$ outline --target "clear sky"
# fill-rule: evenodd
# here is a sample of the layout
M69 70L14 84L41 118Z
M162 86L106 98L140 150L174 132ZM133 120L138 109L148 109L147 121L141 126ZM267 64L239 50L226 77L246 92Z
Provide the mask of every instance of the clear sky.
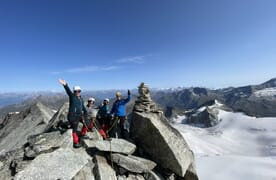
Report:
M84 89L111 89L134 88L142 81L146 82L151 87L156 87L201 86L215 88L260 83L276 76L276 0L270 0L130 0L44 0L1 0L0 5L0 91L58 90L62 90L57 81L59 77L67 80L71 86L79 85Z

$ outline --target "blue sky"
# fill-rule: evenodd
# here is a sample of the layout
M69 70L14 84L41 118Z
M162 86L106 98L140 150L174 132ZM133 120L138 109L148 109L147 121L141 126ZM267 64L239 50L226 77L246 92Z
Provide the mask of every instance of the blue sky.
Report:
M1 83L0 91L62 90L57 81L59 77L67 80L71 86L79 84L83 89L113 89L134 88L142 81L146 82L151 87L156 87L201 86L213 88L261 83L276 76L275 68L276 64L276 0L175 0L171 1L155 0L122 0L118 1L110 0L84 0L80 1L70 0L49 0L45 1L33 0L2 0L0 4L0 79Z

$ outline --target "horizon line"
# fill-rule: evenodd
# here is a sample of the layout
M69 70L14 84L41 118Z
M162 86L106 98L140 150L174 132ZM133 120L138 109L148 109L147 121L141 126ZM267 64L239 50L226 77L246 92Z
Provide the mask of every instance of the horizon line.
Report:
M179 89L200 88L204 88L212 90L226 89L229 88L236 88L248 86L254 86L259 85L274 79L276 80L276 78L270 78L270 79L263 82L258 83L254 84L236 86L232 86L216 87L196 86L180 86L162 87L150 87L150 90L154 90L154 91L158 90L162 90ZM31 90L13 91L14 90L8 91L0 91L0 94L4 94L13 93L22 94L27 93L25 94L36 93L61 93L65 92L62 90L50 89L48 90ZM133 90L137 90L139 88L137 87L135 88L117 88L99 89L91 89L83 90L83 92L104 91L127 91L127 89ZM148 85L147 82L146 84Z

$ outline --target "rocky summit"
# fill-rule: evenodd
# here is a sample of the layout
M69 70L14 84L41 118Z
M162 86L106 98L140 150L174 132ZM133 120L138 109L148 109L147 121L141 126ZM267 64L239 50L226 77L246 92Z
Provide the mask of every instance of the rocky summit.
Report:
M71 130L67 120L67 115L68 103L66 103L54 114L52 110L40 103L33 104L31 107L19 113L8 115L2 123L0 131L0 180L6 180L10 179L21 180L86 180L164 180L168 179L175 180L198 180L196 172L193 153L179 132L172 128L163 114L152 100L148 86L143 83L139 87L139 96L135 103L131 118L130 138L126 139L111 139L103 140L100 135L95 129L88 133L89 139L81 139L82 148L76 149L73 148L72 143Z
M140 96L136 102L135 107L143 107L144 111L139 111L143 108L134 108L132 115L132 120L130 128L130 134L131 136L137 144L148 157L155 162L161 167L169 170L177 175L186 179L198 179L196 173L194 163L194 157L193 153L184 139L180 133L170 125L165 117L162 112L156 111L154 103L151 101L149 92L148 88L142 83L139 88L139 92Z

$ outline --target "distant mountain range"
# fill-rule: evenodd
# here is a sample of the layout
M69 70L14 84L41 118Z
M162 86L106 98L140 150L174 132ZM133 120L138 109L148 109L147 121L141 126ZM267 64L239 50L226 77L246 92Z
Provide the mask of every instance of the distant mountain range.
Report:
M32 94L28 93L0 93L0 108L8 105L13 104L19 103L28 99L32 97Z
M153 94L153 99L159 104L163 106L163 108L168 109L179 111L194 109L200 107L207 102L214 100L218 100L229 107L233 109L233 111L243 112L250 116L265 117L276 117L276 78L275 78L259 85L252 85L241 87L236 88L232 87L228 88L213 90L206 88L201 88L197 87L193 88L189 88L180 90L167 92L168 91L158 91Z
M276 117L276 78L275 78L259 85L252 85L236 88L232 87L214 90L206 88L197 87L189 88L161 89L152 89L151 92L153 100L160 106L163 108L168 118L169 117L182 113L185 111L198 108L210 101L217 100L224 104L235 111L246 113L248 115L260 117ZM0 116L0 121L8 112L15 111L21 111L30 104L38 101L53 109L57 109L65 102L69 100L64 92L37 92L35 93L0 93ZM98 105L105 97L113 99L116 90L107 90L105 91L89 91L83 92L84 100L91 96L96 97ZM138 90L134 89L132 92L134 99ZM122 94L126 94L126 90L123 90ZM129 110L132 107L128 107Z
M24 110L32 104L39 102L54 110L56 110L60 108L67 100L68 102L68 98L65 92L32 92L28 93L0 93L0 106L0 124L2 119L10 112L15 112ZM114 101L114 95L115 97L116 90L105 90L103 91L83 91L82 95L85 101L86 100L90 97L94 97L96 100L96 105L100 105L101 102L106 98L110 98L112 102L113 99ZM126 95L127 94L127 90L122 90L121 92Z

